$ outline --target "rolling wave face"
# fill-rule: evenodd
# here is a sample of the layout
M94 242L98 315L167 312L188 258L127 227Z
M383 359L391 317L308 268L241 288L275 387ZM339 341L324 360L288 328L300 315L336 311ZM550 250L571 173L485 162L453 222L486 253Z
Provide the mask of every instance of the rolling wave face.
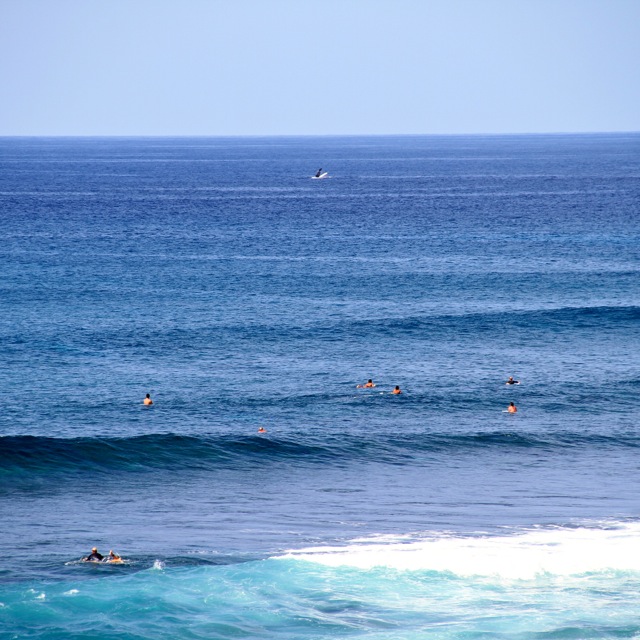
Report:
M588 434L565 431L551 434L529 434L521 432L503 431L452 435L436 433L382 436L373 439L354 436L305 437L300 439L259 436L238 437L222 436L190 436L171 434L159 434L125 438L83 438L65 439L30 436L8 436L0 438L0 473L5 479L25 474L108 473L116 470L135 472L163 469L213 470L223 468L240 468L247 464L262 465L284 462L291 465L341 464L356 461L392 464L425 463L440 455L498 450L559 451L584 447L602 450L621 448L640 448L640 436L633 433L614 435Z

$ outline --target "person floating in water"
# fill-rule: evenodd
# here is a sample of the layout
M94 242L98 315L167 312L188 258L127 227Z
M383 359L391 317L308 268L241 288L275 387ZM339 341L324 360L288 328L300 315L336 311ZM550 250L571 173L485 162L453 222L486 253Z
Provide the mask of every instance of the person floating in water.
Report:
M316 178L320 177L322 174L322 168L320 168L315 175Z
M357 388L373 388L376 386L373 382L372 379L369 379L366 383L361 385L357 385Z
M516 406L515 406L514 402L511 402L507 410L510 413L515 413L518 411Z
M93 547L90 554L82 559L82 561L87 562L103 562L104 556L98 552L97 548Z
M399 386L396 385L393 391L392 392L393 394L398 395L402 393Z
M147 393L146 396L143 401L144 405L149 406L153 404L153 402L151 398L149 393Z
M258 433L266 433L267 431L264 427L260 426L258 429Z
M510 385L516 384L520 384L520 381L518 380L514 380L513 376L510 376L508 380L507 380L505 384Z
M123 563L123 561L121 557L112 550L109 551L108 562L111 563Z

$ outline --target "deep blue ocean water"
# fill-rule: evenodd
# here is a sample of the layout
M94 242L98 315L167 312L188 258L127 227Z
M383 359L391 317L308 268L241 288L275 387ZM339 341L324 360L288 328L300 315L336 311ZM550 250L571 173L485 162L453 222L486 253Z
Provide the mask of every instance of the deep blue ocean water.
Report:
M300 638L416 639L421 638L640 638L640 134L538 136L132 139L0 138L0 637L49 639ZM126 558L122 566L78 562L94 546ZM330 173L326 180L311 180L319 166ZM355 388L372 377L375 389ZM522 384L504 385L510 375ZM142 406L148 392L155 404Z

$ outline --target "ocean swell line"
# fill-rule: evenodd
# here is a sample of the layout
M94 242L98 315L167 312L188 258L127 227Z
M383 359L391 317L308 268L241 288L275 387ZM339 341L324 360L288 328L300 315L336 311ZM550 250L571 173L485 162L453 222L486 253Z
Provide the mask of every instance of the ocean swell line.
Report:
M159 469L212 470L226 467L233 468L246 464L261 465L279 463L312 465L356 461L392 464L427 463L435 455L443 453L451 454L490 449L548 451L572 448L640 448L640 436L633 434L607 435L570 432L535 434L499 431L452 435L434 433L412 434L393 434L373 439L364 435L283 437L263 436L198 436L171 434L158 434L121 438L72 438L68 439L31 436L0 436L0 478L41 473L107 473L116 470L127 472L141 472Z

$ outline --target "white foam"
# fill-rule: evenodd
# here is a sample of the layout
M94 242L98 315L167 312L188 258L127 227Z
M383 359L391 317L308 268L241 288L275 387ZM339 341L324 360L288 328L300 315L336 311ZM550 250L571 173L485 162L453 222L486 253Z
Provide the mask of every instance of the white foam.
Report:
M421 537L398 537L393 540L376 537L354 541L342 547L318 547L286 552L285 558L295 558L334 567L345 566L366 569L383 567L406 571L427 571L448 572L462 576L493 576L511 579L526 579L545 574L564 576L607 571L640 571L640 523L608 523L607 526L533 529L502 535L465 537L442 534L427 534Z
M72 589L63 593L65 594L63 595L75 595L79 593L79 590L77 589Z
M161 571L165 569L165 564L162 560L156 559L153 564L152 569L155 570L159 570Z

